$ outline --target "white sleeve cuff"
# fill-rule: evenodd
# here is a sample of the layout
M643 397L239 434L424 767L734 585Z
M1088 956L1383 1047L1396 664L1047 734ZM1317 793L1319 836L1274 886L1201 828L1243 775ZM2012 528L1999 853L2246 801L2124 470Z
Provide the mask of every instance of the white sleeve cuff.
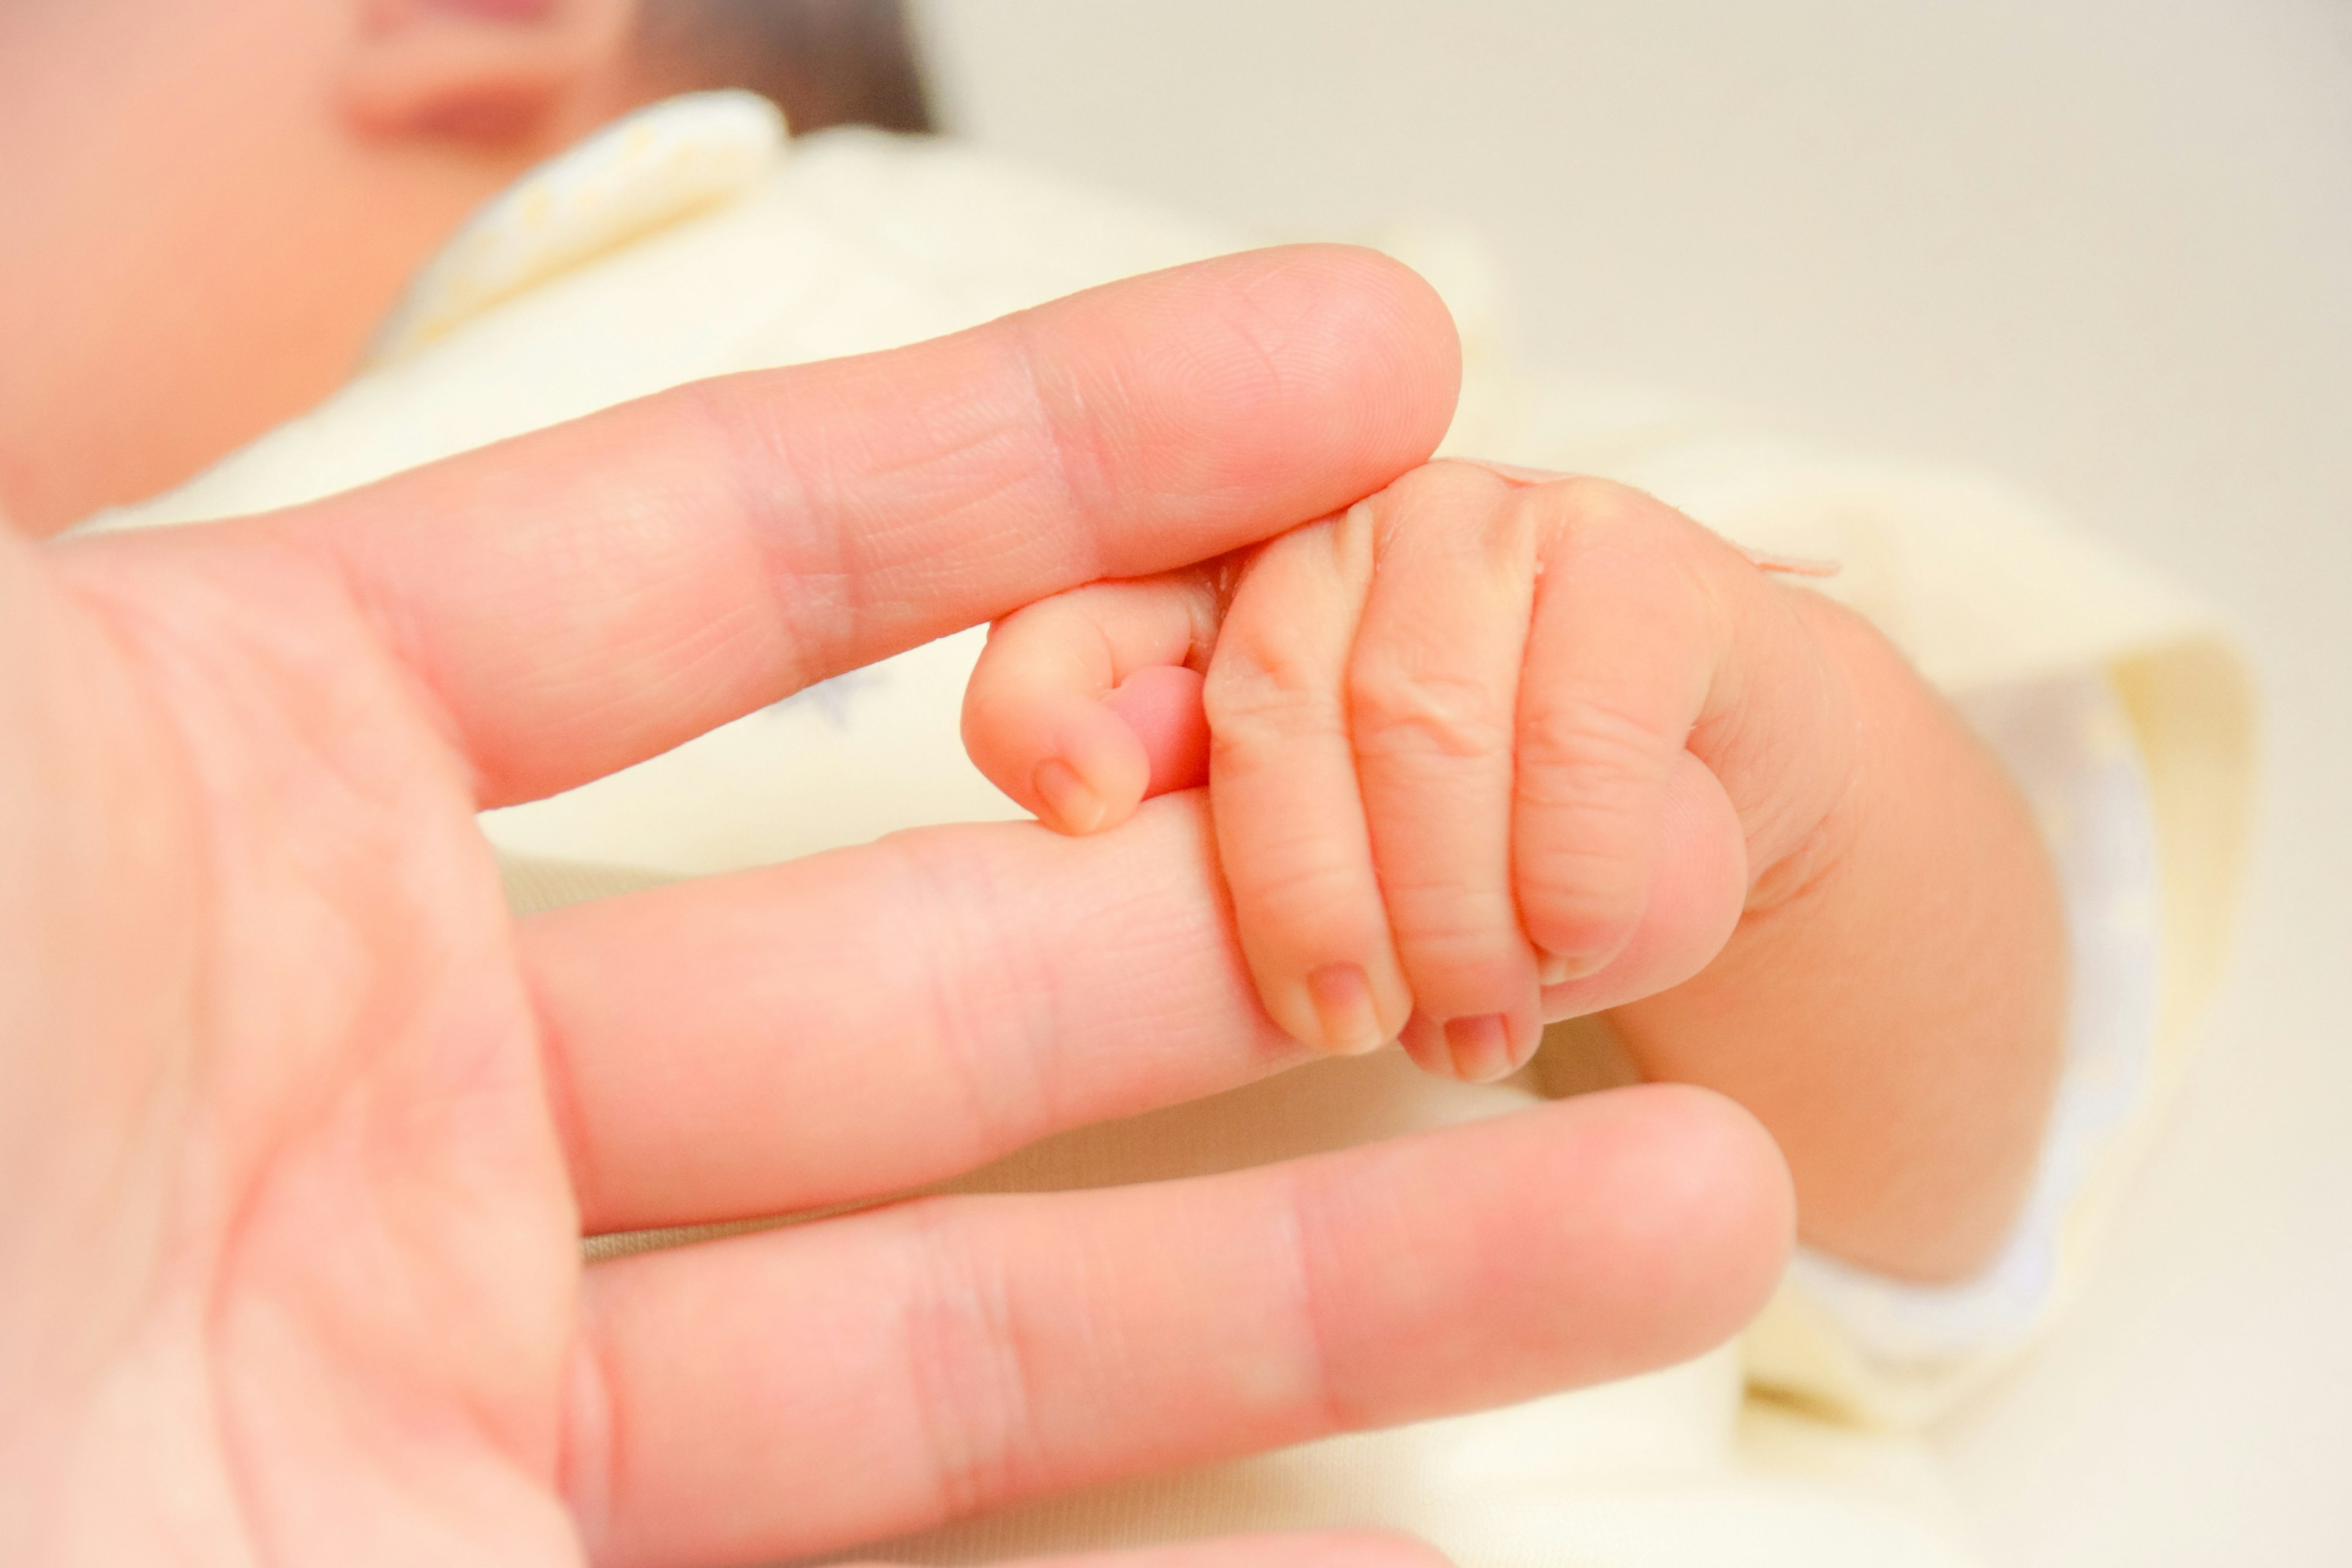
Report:
M2025 1338L2054 1305L2060 1230L2105 1150L2150 1093L2159 985L2159 889L2154 817L2147 775L2119 700L2103 678L2084 674L1969 693L1958 705L2000 756L2025 792L2050 847L2062 886L2071 947L2069 1021L2062 1079L2032 1193L2009 1244L1982 1275L1957 1285L1926 1287L1886 1279L1816 1252L1800 1251L1791 1279L1836 1320L1859 1351L1879 1362L1909 1366L2000 1350Z

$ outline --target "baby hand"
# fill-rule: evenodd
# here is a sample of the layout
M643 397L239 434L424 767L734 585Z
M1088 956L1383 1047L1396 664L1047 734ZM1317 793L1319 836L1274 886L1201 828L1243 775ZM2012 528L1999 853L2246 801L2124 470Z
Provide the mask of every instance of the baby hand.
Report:
M1348 512L1294 531L1234 561L1152 579L1095 584L1034 605L997 624L966 696L964 740L982 772L1052 826L1079 834L1116 826L1149 795L1206 782L1241 942L1266 1009L1288 1034L1328 1051L1360 1052L1398 1037L1424 1068L1480 1082L1508 1075L1531 1056L1544 1022L1654 994L1705 969L1747 911L1806 881L1857 756L1853 699L1815 631L1823 601L1769 581L1744 553L1651 497L1605 482L1445 460L1420 468Z

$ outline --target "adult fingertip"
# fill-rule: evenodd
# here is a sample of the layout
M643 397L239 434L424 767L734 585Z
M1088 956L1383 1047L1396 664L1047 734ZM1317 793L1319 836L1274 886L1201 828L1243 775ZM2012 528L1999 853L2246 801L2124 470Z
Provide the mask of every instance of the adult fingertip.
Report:
M1426 388L1432 395L1423 412L1439 422L1428 432L1427 449L1433 453L1450 425L1462 378L1462 348L1458 326L1434 286L1406 264L1371 247L1335 243L1291 247L1326 274L1319 285L1329 300L1334 337L1353 346L1384 347L1395 359L1398 367L1426 378Z
M1386 335L1370 340L1376 350L1384 349L1383 362L1369 368L1368 392L1395 399L1393 416L1397 445L1392 456L1399 474L1433 456L1454 423L1464 374L1459 331L1447 306L1431 283L1404 264L1378 252L1356 247L1335 247L1343 250L1362 276L1370 326L1386 325ZM1384 473L1378 479L1384 484L1395 475Z
M1760 1122L1742 1106L1717 1092L1693 1085L1659 1083L1609 1092L1631 1115L1622 1126L1629 1141L1616 1152L1612 1183L1620 1186L1616 1210L1633 1234L1622 1256L1645 1260L1638 1294L1656 1308L1654 1320L1671 1342L1660 1348L1677 1358L1701 1353L1737 1333L1764 1307L1784 1273L1797 1235L1794 1189L1783 1153Z
M1237 268L1236 294L1247 301L1255 323L1242 338L1280 345L1293 394L1316 407L1332 441L1334 488L1319 510L1333 510L1374 491L1429 458L1452 426L1462 379L1461 340L1449 310L1432 285L1404 264L1365 247L1319 244L1276 247L1223 263ZM1266 424L1262 432L1275 435L1281 426Z

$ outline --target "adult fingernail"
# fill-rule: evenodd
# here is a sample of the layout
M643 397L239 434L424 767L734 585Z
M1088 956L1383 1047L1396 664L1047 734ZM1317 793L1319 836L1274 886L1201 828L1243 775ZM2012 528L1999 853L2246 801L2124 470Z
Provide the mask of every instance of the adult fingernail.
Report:
M1367 976L1360 965L1342 963L1320 967L1307 975L1307 988L1322 1030L1324 1048L1338 1054L1357 1055L1377 1048L1384 1040Z
M1571 957L1548 952L1538 952L1538 978L1541 984L1549 986L1560 984L1585 978L1598 972L1603 962L1590 956Z
M1450 1020L1443 1028L1456 1076L1467 1083L1493 1082L1506 1077L1514 1069L1507 1019L1500 1014Z
M1077 835L1089 834L1101 826L1107 809L1100 796L1066 761L1054 756L1038 764L1032 782L1036 795L1064 830Z

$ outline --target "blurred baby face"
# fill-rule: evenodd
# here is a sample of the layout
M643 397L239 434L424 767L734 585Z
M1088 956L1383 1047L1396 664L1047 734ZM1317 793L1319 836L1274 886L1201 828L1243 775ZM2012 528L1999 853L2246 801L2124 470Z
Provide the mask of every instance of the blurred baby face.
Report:
M320 258L309 211L318 202L322 149L300 132L299 107L334 8L299 0L7 0L0 5L0 196L11 216L0 258L0 502L19 524L46 532L98 506L163 489L268 423L263 411L319 390L349 345L302 271Z
M437 130L429 116L461 87L495 107L510 87L538 109L566 71L581 74L581 14L613 37L633 11L615 0L0 0L0 512L34 532L51 532L98 508L163 490L323 396L349 374L372 329L414 271L471 210L546 149L551 124L493 138Z

